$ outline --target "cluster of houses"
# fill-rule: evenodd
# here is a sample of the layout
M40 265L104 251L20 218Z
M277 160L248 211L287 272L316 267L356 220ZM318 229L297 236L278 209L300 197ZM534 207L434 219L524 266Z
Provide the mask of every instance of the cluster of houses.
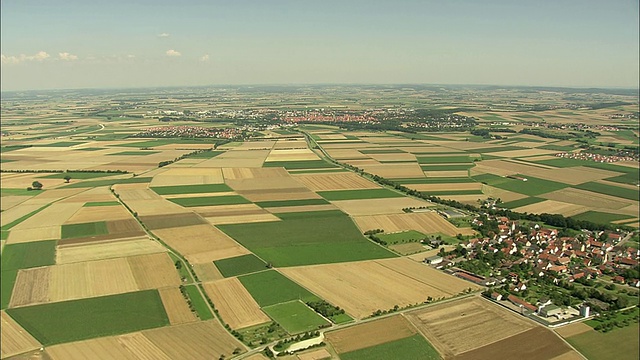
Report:
M354 122L366 124L377 124L381 122L370 114L343 112L337 113L330 111L325 111L323 108L318 110L308 111L289 111L282 115L282 120L288 123L313 122Z
M142 132L136 134L134 137L149 137L151 138L156 137L173 138L177 137L198 138L212 138L233 139L242 135L242 131L245 131L249 129L229 128L213 128L194 126L166 126L164 127L156 127L150 128Z
M636 161L638 160L637 156L633 156L630 152L628 156L612 155L606 155L596 154L584 152L575 152L577 153L569 152L564 152L554 155L557 157L565 158L569 159L586 160L603 163L609 163L623 161Z
M425 263L448 272L456 276L483 286L493 286L507 284L512 292L521 293L527 289L527 279L523 279L515 272L508 270L514 265L529 264L534 269L529 274L530 278L550 276L556 284L563 280L571 283L582 278L586 280L595 278L606 273L610 275L614 283L625 284L640 289L640 280L636 278L624 278L625 269L638 267L640 256L640 250L620 244L626 234L614 233L594 233L585 231L579 237L559 237L557 230L536 226L527 233L523 233L517 223L504 217L494 219L498 221L499 233L491 238L474 238L461 243L466 252L465 258L459 255L433 256L425 259ZM487 277L458 268L455 264L477 257L479 251L493 253L502 252L505 256L494 273L499 275ZM544 316L554 316L559 317L567 315L567 309L556 310L552 307L541 310L547 305L556 305L542 303L536 306L512 294L508 299L501 299L501 294L495 293L490 296L496 300L507 300L516 306Z

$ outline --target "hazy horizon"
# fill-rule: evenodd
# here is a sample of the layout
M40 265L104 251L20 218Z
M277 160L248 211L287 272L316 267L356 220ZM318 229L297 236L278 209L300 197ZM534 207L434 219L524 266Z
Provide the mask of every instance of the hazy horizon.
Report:
M1 2L1 91L63 89L116 89L205 86L324 85L395 85L510 86L637 89L640 76L638 17L638 0L538 2L489 1L480 3L466 0L446 2L424 1L356 1L344 2L276 1L267 3L256 1L190 1L186 3L144 0L131 4L119 0L97 4L74 1L25 0Z

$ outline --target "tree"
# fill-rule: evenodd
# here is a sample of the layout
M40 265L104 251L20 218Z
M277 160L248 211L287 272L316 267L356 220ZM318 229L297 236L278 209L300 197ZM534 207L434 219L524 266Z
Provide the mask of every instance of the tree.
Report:
M33 183L32 181L32 187L37 190L41 190L43 186L43 184L38 181L34 181Z
M64 179L66 183L69 183L71 179L71 176L67 175L63 177L65 178Z

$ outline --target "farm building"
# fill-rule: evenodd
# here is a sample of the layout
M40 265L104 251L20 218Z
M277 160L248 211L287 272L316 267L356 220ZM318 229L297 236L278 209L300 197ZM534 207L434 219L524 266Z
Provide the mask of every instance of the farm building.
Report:
M442 263L444 259L442 258L444 257L439 256L435 255L437 256L433 256L425 258L424 262L431 265L436 265Z
M559 306L552 304L538 308L538 312L541 316L548 317L554 316L558 315L562 313L562 309Z

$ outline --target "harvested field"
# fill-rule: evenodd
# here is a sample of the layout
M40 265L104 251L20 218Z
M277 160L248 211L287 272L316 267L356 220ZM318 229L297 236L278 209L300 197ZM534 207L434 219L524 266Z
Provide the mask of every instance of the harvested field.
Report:
M585 357L576 351L572 350L563 354L552 358L551 360L583 360L586 358Z
M43 207L43 205L39 204L32 204L30 205L26 204L22 204L8 210L2 211L2 215L0 218L0 225L4 226L17 220L24 216L25 216ZM5 197L0 198L4 199Z
M326 338L332 346L339 354L357 350L397 340L411 336L417 332L413 325L406 320L404 316L400 315L394 316L354 326L341 330L326 333Z
M450 283L459 285L463 288L469 288L468 283L444 274L446 282L438 280L434 281L429 279L430 274L435 275L436 271L425 265L414 263L422 267L419 274L412 274L406 275L393 270L387 266L384 261L364 261L360 262L310 266L280 269L281 272L331 303L344 309L350 315L357 318L362 318L370 315L378 309L389 309L397 305L401 307L424 302L430 296L434 298L447 297L453 295L439 288Z
M268 211L274 214L286 213L297 212L305 212L324 211L339 210L336 206L332 204L325 204L321 205L316 205L294 206L286 206L269 208Z
M351 200L333 201L332 203L343 211L352 216L358 216L384 214L404 214L403 208L414 207L429 207L434 205L430 202L406 197L399 197L397 198L369 199L359 200Z
M49 301L54 302L130 292L139 290L134 276L126 258L112 259L50 266Z
M205 290L207 294L214 303L222 318L231 328L238 329L269 322L270 318L261 310L259 306L250 294L244 287L237 278L229 278L222 280L203 284Z
M215 320L199 322L143 331L143 335L159 348L171 359L198 360L219 358L222 353L231 358L232 351L239 346L242 350L243 346L239 341L234 338Z
M198 207L192 207L191 209L195 211L201 216L205 218L210 224L215 225L226 224L247 223L271 221L279 221L280 219L270 214L270 212L254 204L239 204L235 205L229 205Z
M579 189L571 188L567 188L541 195L539 197L562 202L585 206L591 208L614 209L620 209L635 204L637 209L638 202L635 202L631 200L625 200L620 198Z
M527 331L509 337L490 344L453 357L454 360L493 360L499 358L530 360L542 360L551 359L572 351L572 349L551 331L540 327L536 327ZM513 346L513 344L519 344L519 346ZM462 333L466 334L466 330Z
M205 282L210 281L219 280L224 278L220 272L215 265L211 262L202 263L192 264L197 276L200 281Z
M427 285L433 286L439 290L451 295L457 294L467 289L478 290L482 288L475 285L444 273L434 269L421 263L404 258L396 258L394 259L376 260L376 262L385 267Z
M81 203L54 203L12 228L14 230L19 230L60 226L63 224L77 212L84 205Z
M273 149L269 154L265 161L265 162L276 161L297 161L316 160L320 159L312 150L305 148L303 149Z
M410 153L369 153L368 156L380 162L416 162L416 156Z
M404 178L423 177L423 170L417 162L415 163L394 163L375 165L366 165L364 164L360 166L366 172L390 179L399 178Z
M89 357L93 359L104 360L116 359L129 360L154 359L167 360L171 359L139 332L128 334L119 336L105 337L52 346L47 348L47 352L53 360L85 360Z
M321 199L319 195L300 185L300 187L294 188L273 189L257 190L243 190L237 192L253 202L274 201L299 200L312 199Z
M330 353L325 349L323 348L324 349L314 350L314 351L297 354L297 356L298 360L322 360L331 359L332 357Z
M386 233L390 233L409 230L415 230L424 234L439 233L451 236L455 236L465 230L457 228L442 217L437 212L428 212L380 215L360 216L354 217L354 220L362 232L374 229L383 229Z
M458 355L513 336L534 328L535 324L508 310L478 297L472 297L435 305L427 308L410 312L405 315L441 354L446 358Z
M27 305L37 303L44 303L49 301L49 290L51 267L41 267L37 268L19 270L17 276L9 305L9 307L14 307Z
M577 322L554 329L554 331L564 338L566 338L593 330L592 327L582 322Z
M434 184L410 184L404 185L412 189L423 192L455 191L476 190L481 190L483 184L479 183L439 183Z
M159 293L163 304L171 325L176 325L185 323L194 322L198 320L187 304L186 300L180 291L178 287L172 287L170 288L159 289Z
M288 178L290 177L289 173L285 170L281 168L252 168L232 167L227 168L222 169L225 180L241 180L254 179L277 178Z
M136 283L139 290L154 289L172 286L177 286L181 284L180 278L178 272L175 267L173 262L167 253L158 253L156 254L141 255L126 258L129 264Z
M148 216L172 214L183 213L190 213L190 210L186 209L181 206L161 198L157 200L134 200L126 201L126 204L135 212L140 216Z
M56 254L56 264L61 264L88 261L147 254L165 252L166 248L157 242L144 237L114 241L109 241L85 244L65 245L59 245Z
M4 359L16 355L40 348L41 344L19 325L19 324L3 311L0 313L1 319L0 354L0 358Z
M389 245L388 248L403 255L407 255L412 254L426 250L425 249L425 247L419 243L407 243L403 244Z
M220 168L190 167L188 168L171 168L154 176L150 184L150 187L187 185L202 184L220 184L225 182Z
M567 217L582 213L588 210L589 208L583 205L569 203L553 200L544 201L516 208L513 211L524 213L525 212L534 214L547 213L555 213L560 214Z
M215 167L222 168L235 167L258 168L262 166L264 161L269 154L271 150L230 150L225 153L204 161L193 166L195 168L208 168Z
M72 224L92 222L108 220L110 221L117 220L123 220L132 219L131 215L121 204L116 206L85 207L80 208L76 213L67 220L64 224Z
M469 170L445 170L441 171L424 171L424 175L429 178L436 177L467 177L469 174Z
M350 173L326 174L315 174L295 175L294 178L310 189L314 191L343 190L356 189L371 189L380 188L380 186L356 174L348 172Z
M61 238L61 226L47 226L49 227L44 227L28 229L23 229L19 230L13 229L10 232L7 240L7 244L12 244L29 242L45 240L52 240Z
M509 158L518 158L530 156L545 155L551 155L557 153L555 150L533 149L516 150L506 151L501 151L486 153L490 155ZM544 145L544 143L535 143L538 145Z
M194 225L185 227L155 230L154 233L158 236L171 247L187 257L191 263L203 263L225 258L247 254L250 252L242 247L221 231L209 225Z
M5 211L16 206L32 197L28 196L3 196L1 197L0 198L0 210Z
M191 213L181 213L177 214L156 215L148 216L140 216L139 219L149 230L154 230L186 226L206 224L206 222L198 215Z
M354 159L370 159L367 155L362 154L362 153L355 149L328 149L327 152L331 157L337 160Z
M508 202L517 200L522 199L527 197L526 195L506 190L487 185L483 184L482 189L483 194L490 197L496 198L500 198L504 202Z

